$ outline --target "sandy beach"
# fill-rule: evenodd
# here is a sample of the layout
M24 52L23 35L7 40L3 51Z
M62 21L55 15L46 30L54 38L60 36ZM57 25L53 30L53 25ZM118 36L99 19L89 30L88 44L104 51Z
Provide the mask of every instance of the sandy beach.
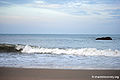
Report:
M92 80L90 79L94 80L98 80L98 78L93 78L96 76L111 76L115 77L111 79L114 80L118 79L118 77L116 79L115 76L118 76L120 75L120 70L72 70L56 69L41 69L25 68L5 68L1 67L0 70L0 80ZM107 80L108 80L112 78L107 78ZM104 80L102 79L106 80L106 78L101 79Z

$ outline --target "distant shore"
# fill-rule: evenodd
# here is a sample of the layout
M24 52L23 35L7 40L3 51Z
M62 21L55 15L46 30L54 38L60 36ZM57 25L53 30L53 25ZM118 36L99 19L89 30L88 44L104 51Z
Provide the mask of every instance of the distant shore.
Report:
M110 79L115 80L119 79L120 71L120 70L85 70L79 69L81 70L73 70L57 69L43 69L27 68L10 68L0 67L0 80L98 80L98 78L102 78L101 79L103 78L105 80L107 79L108 80ZM106 75L106 79L105 77ZM101 77L102 76L104 77Z

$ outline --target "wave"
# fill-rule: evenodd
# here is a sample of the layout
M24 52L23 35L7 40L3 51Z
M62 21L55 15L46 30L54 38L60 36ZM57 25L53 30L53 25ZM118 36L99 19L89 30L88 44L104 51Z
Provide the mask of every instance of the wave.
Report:
M87 48L73 49L66 49L52 48L45 48L33 46L28 45L16 44L18 45L10 44L0 44L0 52L13 52L28 53L32 53L47 54L60 54L75 55L90 56L120 56L120 51L118 50L113 50L109 49L103 50L99 50L95 48Z
M23 50L24 46L23 47L22 49L22 47L19 49L17 49L18 46L22 46L23 45L17 44L19 45L9 44L0 44L0 52L21 52Z

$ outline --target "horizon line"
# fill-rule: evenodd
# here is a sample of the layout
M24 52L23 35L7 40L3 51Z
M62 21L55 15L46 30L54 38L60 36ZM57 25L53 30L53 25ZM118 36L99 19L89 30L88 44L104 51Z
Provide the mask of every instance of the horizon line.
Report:
M120 34L120 33L0 33L0 35L33 35L31 34L35 35L46 34L46 35L51 34L49 35L59 34L57 35L61 34L59 35L63 34L67 34L65 35L69 34L67 35L74 34Z

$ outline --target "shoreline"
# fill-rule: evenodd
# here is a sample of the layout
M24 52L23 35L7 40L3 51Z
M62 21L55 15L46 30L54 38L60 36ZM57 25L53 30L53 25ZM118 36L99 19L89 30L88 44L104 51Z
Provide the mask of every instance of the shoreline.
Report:
M120 74L120 70L98 70L94 69L96 70L80 69L75 70L73 69L49 69L33 68L21 68L5 67L0 67L0 80L89 80L93 79L94 80L98 80L98 78L92 78L95 76L119 76ZM111 80L115 80L118 78L115 78ZM106 78L103 79L106 80ZM111 79L110 77L109 79Z
M45 70L43 69L52 70L120 70L120 68L84 68L86 67L82 68L84 67L78 68L73 68L69 67L71 68L67 67L62 68L58 67L53 67L55 68L51 67L44 67L46 66L42 67L19 67L15 66L17 67L9 66L0 66L0 68L13 68L20 69L18 68L27 69L41 69Z

